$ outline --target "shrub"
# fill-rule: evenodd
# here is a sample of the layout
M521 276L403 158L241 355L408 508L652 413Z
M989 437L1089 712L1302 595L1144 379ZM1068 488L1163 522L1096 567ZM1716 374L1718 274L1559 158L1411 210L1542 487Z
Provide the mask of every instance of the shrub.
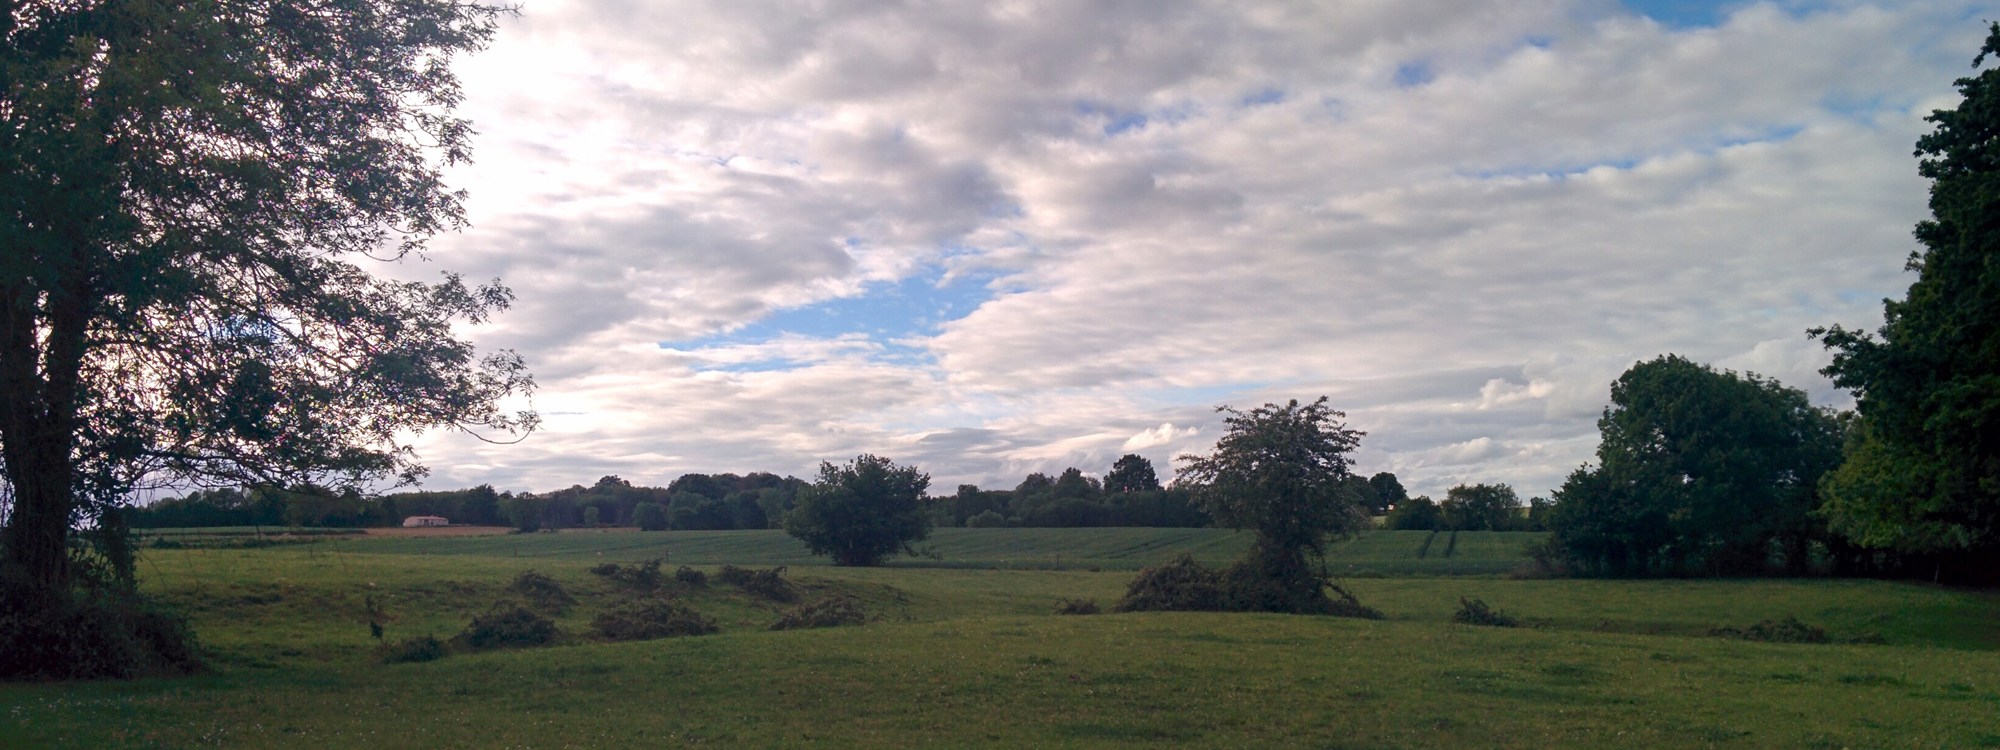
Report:
M1480 599L1460 597L1460 609L1453 615L1453 621L1464 624L1499 627L1517 627L1520 623L1516 618L1492 609Z
M1165 564L1143 569L1128 587L1127 593L1115 607L1116 611L1222 611L1224 603L1220 575L1184 554Z
M764 570L744 568L731 565L723 565L718 572L717 578L746 592L769 600L787 603L797 601L798 595L796 588L782 577L785 566Z
M675 578L677 582L690 587L705 587L707 583L707 576L703 571L686 566L682 566L675 572Z
M650 590L658 588L664 581L664 576L659 570L665 558L655 558L636 565L622 565L614 563L604 563L588 569L594 574L631 585L642 590Z
M669 637L711 634L720 631L714 620L704 616L687 605L666 598L648 598L626 602L600 614L593 621L593 627L600 637L614 641L647 640Z
M381 655L382 661L387 664L435 661L444 657L446 653L444 644L434 637L427 635L397 642L393 644L384 644Z
M1823 628L1809 625L1798 620L1793 616L1788 616L1781 620L1764 620L1746 628L1724 626L1711 629L1708 635L1749 640L1785 643L1828 643L1828 638Z
M564 611L576 601L560 584L551 578L534 570L528 570L518 575L506 590L524 596L529 602L544 609L559 613Z
M1101 610L1096 602L1091 599L1075 599L1063 597L1058 599L1055 609L1055 615L1090 615L1099 614Z
M804 629L859 625L866 623L866 616L856 599L844 596L831 596L797 607L781 615L779 619L770 626L771 630Z
M1006 516L992 509L988 509L967 518L964 524L966 528L1003 528L1010 525Z
M475 616L469 625L453 639L454 643L474 651L513 647L536 646L552 642L558 635L555 625L550 619L519 606L497 608L485 615Z
M202 670L195 639L183 620L135 594L107 590L67 592L52 597L36 595L32 586L0 576L0 680L49 680L92 679L187 674Z
M1312 614L1381 619L1382 613L1361 604L1351 593L1307 569L1279 564L1294 559L1290 556L1253 556L1221 572L1204 567L1185 554L1164 565L1143 569L1129 586L1126 596L1116 605L1115 611L1249 611Z

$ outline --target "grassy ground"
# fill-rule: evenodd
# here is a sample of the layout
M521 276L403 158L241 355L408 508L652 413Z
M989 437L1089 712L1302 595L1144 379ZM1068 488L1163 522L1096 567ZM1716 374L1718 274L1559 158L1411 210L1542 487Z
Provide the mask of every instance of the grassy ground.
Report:
M124 683L0 686L0 747L579 747L665 745L877 747L886 745L1005 746L1590 747L2000 747L2000 595L1867 581L1547 581L1412 574L1443 553L1442 534L1419 559L1422 532L1374 533L1336 551L1337 561L1377 575L1345 581L1386 620L1202 614L1125 614L1062 618L1049 614L1058 596L1114 602L1135 569L1185 551L1218 563L1241 548L1242 537L1212 530L956 530L937 539L942 558L876 569L826 568L763 532L548 534L462 539L351 539L256 549L147 549L142 566L149 588L186 613L211 648L214 674ZM723 626L722 635L610 644L588 639L590 617L630 594L586 569L604 560L633 561L656 555L660 539L671 551L668 572L681 563L792 564L787 576L814 594L856 595L874 620L859 629L766 632L781 606L718 584L680 596ZM446 638L506 594L507 582L529 568L552 575L580 600L558 619L565 645L522 651L458 655L427 664L379 665L367 626L372 599L392 639L429 633ZM1837 640L1869 636L1880 645L1777 645L1708 637L1708 629L1788 616L1824 627ZM1472 571L1502 571L1524 539L1462 534L1450 558ZM1460 597L1476 597L1532 626L1503 630L1451 624Z

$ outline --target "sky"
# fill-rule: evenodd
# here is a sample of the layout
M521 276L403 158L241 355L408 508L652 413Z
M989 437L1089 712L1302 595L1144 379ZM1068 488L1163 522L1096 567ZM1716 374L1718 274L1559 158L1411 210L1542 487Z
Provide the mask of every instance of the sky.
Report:
M1668 353L1777 379L1834 408L1852 401L1817 373L1829 357L1804 331L1830 323L1872 329L1913 278L1902 270L1927 193L1911 152L1929 111L1950 106L1984 34L1981 3L1572 1L1263 3L1156 0L1009 2L530 0L483 52L456 62L476 136L474 162L451 170L472 224L393 273L503 279L517 297L513 309L464 333L483 348L516 350L536 375L540 431L503 446L444 431L418 438L431 486L547 491L611 476L659 486L684 473L771 471L811 478L819 464L871 453L926 470L938 495L966 482L994 490L1073 466L1100 477L1121 454L1140 453L1168 477L1176 455L1209 452L1223 427L1217 409L1325 397L1363 437L1354 469L1394 472L1413 493L1438 496L1457 483L1508 482L1524 497L1544 495L1593 455L1610 382L1632 364Z

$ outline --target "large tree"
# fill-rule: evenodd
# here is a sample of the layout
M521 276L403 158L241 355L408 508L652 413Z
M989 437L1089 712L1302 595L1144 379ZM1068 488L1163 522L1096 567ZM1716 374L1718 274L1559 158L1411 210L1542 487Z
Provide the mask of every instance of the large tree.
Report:
M1135 454L1125 454L1118 459L1103 480L1103 488L1106 493L1118 494L1123 493L1157 491L1161 489L1153 464L1145 457Z
M139 483L232 483L350 488L389 474L409 480L419 474L408 439L426 428L462 428L505 434L532 426L533 414L502 412L501 400L531 387L520 358L507 353L481 357L452 330L507 306L511 296L496 283L471 287L450 275L436 283L392 282L361 266L418 252L428 237L462 225L461 195L443 186L443 169L467 157L469 125L451 113L461 96L449 62L489 40L499 9L443 0L220 0L192 3L6 1L0 7L0 439L1 473L13 494L0 561L13 581L45 593L65 589L78 571L72 530L109 523L111 509Z
M802 491L793 510L785 516L784 527L788 534L803 541L814 554L831 556L837 565L870 567L896 551L914 552L912 545L928 536L931 522L922 505L931 478L914 467L898 467L889 459L863 454L844 466L823 461L817 482Z
M1449 529L1466 531L1481 530L1511 530L1521 525L1520 511L1522 504L1516 492L1507 484L1482 484L1468 485L1463 484L1449 488L1445 499L1439 506L1443 521Z
M1816 483L1839 461L1840 424L1829 411L1812 406L1803 392L1757 376L1716 370L1672 354L1634 365L1611 385L1611 403L1600 419L1599 466L1577 470L1558 491L1550 522L1555 542L1582 572L1622 575L1762 572L1775 542L1785 551L1784 562L1796 572L1803 568L1816 528L1811 513L1817 504Z
M1930 219L1918 223L1914 235L1921 245L1906 261L1917 277L1902 300L1886 300L1879 337L1835 327L1811 331L1836 353L1825 373L1855 394L1862 424L1842 466L1827 482L1826 516L1835 528L1862 545L1935 558L1966 578L2000 579L2000 154L2000 67L1955 81L1963 100L1956 109L1935 111L1926 119L1936 127L1916 143L1920 175L1930 179ZM2000 56L2000 23L1994 23L1972 67L1979 69L1989 55Z
M1183 455L1176 485L1191 488L1196 500L1216 521L1257 533L1250 557L1231 574L1261 579L1263 586L1236 587L1240 590L1259 589L1258 600L1239 607L1300 612L1328 611L1331 604L1325 593L1329 580L1312 562L1323 559L1325 543L1367 527L1368 518L1346 489L1351 455L1364 433L1345 427L1343 413L1330 408L1324 396L1313 403L1266 404L1246 412L1224 407L1226 430L1210 455Z

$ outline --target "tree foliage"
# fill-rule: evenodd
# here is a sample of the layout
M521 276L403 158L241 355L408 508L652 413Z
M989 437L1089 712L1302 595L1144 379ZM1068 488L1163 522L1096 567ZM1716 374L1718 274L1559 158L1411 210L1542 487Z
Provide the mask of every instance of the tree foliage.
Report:
M1227 428L1210 456L1183 455L1176 483L1191 488L1197 501L1219 522L1256 531L1257 537L1248 558L1227 573L1243 608L1299 612L1333 612L1333 601L1327 597L1328 578L1307 559L1323 559L1325 542L1365 528L1368 519L1348 490L1349 456L1358 446L1363 433L1345 427L1342 413L1329 408L1324 397L1312 403L1267 404L1247 412L1222 407Z
M2000 140L2000 67L1955 81L1963 100L1956 109L1934 111L1927 119L1935 128L1916 143L1920 174L1930 180L1930 218L1917 224L1914 235L1922 247L1908 258L1907 269L1918 274L1903 300L1886 300L1879 337L1835 326L1810 332L1834 351L1834 362L1823 371L1839 385L1854 391L1862 424L1841 469L1827 480L1826 516L1833 527L1864 546L1915 554L1936 554L1953 560L1964 575L1993 579L2000 568L2000 162L1993 145ZM1979 70L1989 55L2000 56L2000 23L1994 23L1972 67Z
M1198 502L1219 522L1256 531L1260 540L1280 548L1320 553L1327 538L1344 536L1364 527L1367 521L1343 489L1350 465L1349 454L1357 448L1363 433L1344 427L1344 414L1327 407L1325 397L1304 406L1293 400L1283 406L1269 403L1245 413L1224 406L1226 431L1208 456L1184 455L1176 480L1192 488Z
M922 504L930 477L914 467L898 467L888 459L864 454L843 466L823 461L817 481L800 494L795 508L786 516L785 531L805 543L814 554L831 556L837 565L872 566L896 551L913 552L912 544L929 536L930 522Z
M1380 472L1367 479L1374 492L1375 505L1370 509L1371 513L1380 514L1386 513L1410 499L1408 493L1395 474L1388 472Z
M1580 571L1613 575L1752 573L1764 571L1775 542L1785 551L1784 562L1798 572L1806 561L1809 542L1820 533L1813 520L1818 479L1839 461L1840 424L1830 412L1811 406L1803 392L1757 376L1715 370L1672 354L1630 367L1612 386L1612 403L1600 418L1599 466L1578 468L1556 492L1550 523L1556 543Z
M1136 454L1125 454L1118 459L1103 480L1103 488L1106 493L1124 493L1158 491L1162 489L1152 463L1144 457Z
M1488 484L1458 485L1448 490L1445 500L1439 506L1445 528L1464 531L1487 530L1514 530L1523 525L1520 511L1522 504L1513 488L1504 484Z
M429 236L462 225L461 196L441 184L442 169L468 157L470 127L451 113L461 94L449 66L453 55L483 47L501 10L481 5L423 0L389 3L236 0L220 3L10 3L0 17L0 272L0 462L15 498L4 536L6 566L44 591L62 590L72 581L70 529L115 507L133 486L151 482L350 487L390 474L409 480L420 473L407 441L416 430L454 428L510 433L533 426L533 414L503 412L502 399L531 388L521 360L508 352L481 357L452 330L508 306L510 294L496 283L469 287L454 275L434 284L394 281L371 275L356 262L418 253Z

